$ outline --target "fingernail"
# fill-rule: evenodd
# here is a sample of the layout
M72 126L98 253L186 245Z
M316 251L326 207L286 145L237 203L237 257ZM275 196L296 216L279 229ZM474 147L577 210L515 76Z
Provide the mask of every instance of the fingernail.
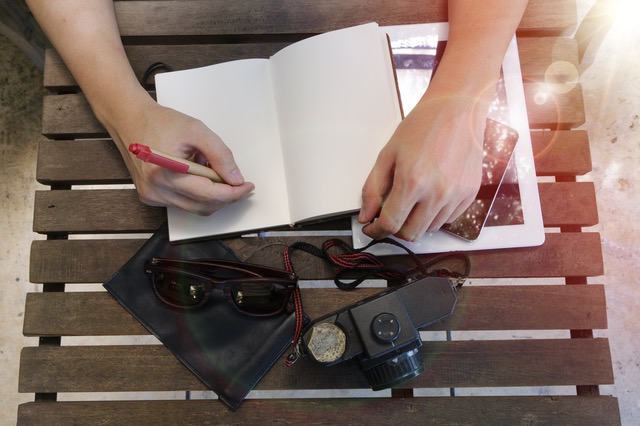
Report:
M239 169L234 169L229 173L228 178L228 183L232 185L239 185L243 183L244 183L244 178L242 174Z
M358 217L358 222L362 224L366 223L365 222L366 214L364 207L360 210Z

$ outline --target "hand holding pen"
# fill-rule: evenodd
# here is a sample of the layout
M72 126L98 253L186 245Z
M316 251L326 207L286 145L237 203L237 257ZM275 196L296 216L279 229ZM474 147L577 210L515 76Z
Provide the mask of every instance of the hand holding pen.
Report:
M230 176L234 182L227 181L211 167L181 158L142 144L133 143L128 146L128 150L143 162L159 166L154 173L148 176L157 176L148 182L157 182L152 187L157 195L170 194L166 192L165 187L173 186L176 192L171 196L171 203L157 202L149 202L143 197L144 193L140 189L134 179L142 201L151 205L159 205L174 206L201 215L210 215L222 207L247 196L254 188L253 183L245 182L241 175L232 173ZM192 199L185 196L180 189L186 186L203 194L210 194L211 199L203 198ZM190 175L208 178L214 184L213 186L187 178L180 178L180 175ZM235 182L239 178L240 182Z
M220 137L199 121L177 111L159 105L150 97L147 103L130 108L130 125L119 129L126 136L127 142L120 138L120 133L114 132L114 140L121 150L141 201L147 205L173 207L199 215L208 216L224 207L248 196L255 188L253 183L246 181L234 159L233 154ZM137 154L130 152L129 143L153 141L147 149L142 145L131 147ZM209 166L186 160L195 156L203 158ZM148 160L165 161L159 166L143 161L146 156ZM203 174L206 178L198 177L193 173Z

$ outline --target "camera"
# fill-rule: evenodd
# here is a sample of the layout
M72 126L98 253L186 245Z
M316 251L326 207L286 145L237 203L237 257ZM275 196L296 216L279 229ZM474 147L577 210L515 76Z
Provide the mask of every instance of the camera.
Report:
M448 277L425 277L384 291L341 310L313 321L305 330L302 337L304 352L314 360L328 367L348 360L356 363L368 381L373 390L380 390L396 386L421 374L425 369L419 352L422 342L418 330L434 323L448 316L453 312L457 300L453 283Z

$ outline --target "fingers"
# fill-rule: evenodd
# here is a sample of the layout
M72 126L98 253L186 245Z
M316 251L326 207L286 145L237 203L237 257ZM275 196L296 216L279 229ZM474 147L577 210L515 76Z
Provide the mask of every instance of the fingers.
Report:
M219 204L225 205L241 199L254 189L254 185L249 182L245 182L239 185L234 185L220 184L203 177L188 175L182 175L174 178L172 183L175 192L188 198L204 206Z
M396 190L395 185L394 188L390 193L386 199L378 217L371 223L363 228L363 232L370 237L374 239L381 239L399 232L409 215L414 204L413 200L405 196L404 191ZM400 184L396 186L400 189Z
M253 184L246 182L244 184L235 186L215 184L214 185L223 191L216 191L216 194L211 196L207 202L200 200L195 200L186 196L182 196L174 199L173 204L177 207L190 212L203 216L209 216L222 208L232 203L240 200L248 196L254 189Z
M362 206L358 218L359 223L365 224L373 221L378 215L382 207L383 201L388 191L393 179L393 161L387 156L384 149L380 154L376 162L363 187L362 194Z
M424 203L419 203L414 207L409 216L399 231L394 235L408 241L415 241L422 237L427 232L434 232L440 229L447 222L455 220L466 207L459 213L456 212L460 209L455 207L455 204L445 204L439 210L430 208Z
M426 207L424 203L416 205L402 227L399 232L395 234L397 236L408 241L416 241L426 232L434 232L441 228L444 223L450 216L451 211L450 207L445 206L434 214L433 210Z
M468 202L449 204L444 200L419 202L414 204L410 201L400 202L393 201L390 195L389 201L385 203L379 217L372 223L366 226L363 230L365 234L374 239L380 239L392 235L407 241L416 241L427 232L434 232L438 230L446 223L454 220L468 207Z
M468 198L462 202L460 204L446 220L445 223L450 223L454 221L464 213L471 205L475 200L475 196Z
M144 183L137 185L138 191L141 201L148 205L176 207L200 215L210 215L225 206L248 196L254 189L254 184L247 182L236 186L215 183L206 178L198 176L176 174L165 170L159 170L152 182Z
M445 223L453 221L466 210L473 200L478 190L473 187L463 187L441 182L425 183L432 182L427 179L401 179L396 176L393 186L382 207L379 216L371 223L362 229L365 234L374 239L380 239L392 235L408 241L415 241L427 232L434 232L441 228Z

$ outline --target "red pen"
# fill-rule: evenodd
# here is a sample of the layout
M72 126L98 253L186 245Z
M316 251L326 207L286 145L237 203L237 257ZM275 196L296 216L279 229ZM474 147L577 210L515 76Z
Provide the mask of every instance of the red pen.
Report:
M135 155L139 159L165 168L179 173L196 175L206 177L217 183L225 183L223 179L212 169L203 165L194 162L179 158L141 144L133 143L129 145L129 151Z

